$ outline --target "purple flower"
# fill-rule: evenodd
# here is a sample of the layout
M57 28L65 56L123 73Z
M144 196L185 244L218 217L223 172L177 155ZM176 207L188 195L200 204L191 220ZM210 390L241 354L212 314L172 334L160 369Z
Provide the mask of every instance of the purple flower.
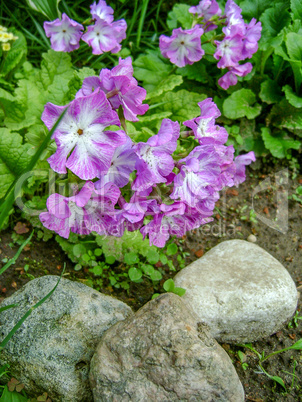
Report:
M120 188L125 186L129 182L129 178L130 174L134 171L137 158L137 156L132 147L133 143L131 139L126 135L126 142L115 149L108 172L99 181L95 183L96 189L103 187L105 183L109 182L113 183Z
M227 26L222 29L226 36L233 36L237 34L242 35L242 37L245 33L246 27L245 29L245 24L243 18L241 14L242 11L240 7L232 0L228 0L225 6L225 10Z
M116 147L126 141L125 133L122 131L113 132L104 130L107 126L120 124L117 114L112 109L103 92L96 92L86 97L80 97L71 102L65 115L53 136L57 145L57 150L48 160L52 169L58 173L66 173L66 167L83 180L89 180L104 175L108 170ZM57 106L47 102L42 116L42 120L50 131L53 126L62 112L68 106Z
M110 93L113 95L108 98L114 109L118 109L120 105L123 107L125 119L129 121L138 121L137 114L142 115L149 109L148 105L142 103L146 96L146 90L138 86L137 82L133 76L133 70L131 56L123 60L119 57L119 64L111 70L106 69L102 69L100 73L100 84L102 89L106 94Z
M163 119L160 129L158 134L148 139L147 143L139 142L134 148L138 156L138 159L136 163L137 176L132 185L132 189L138 191L142 191L147 189L157 183L166 183L167 181L166 177L171 173L174 167L174 161L171 155L176 150L177 144L177 139L179 136L179 126L178 122L174 122L169 119Z
M100 77L88 77L84 79L82 87L76 95L76 97L85 96L92 93L99 88L103 90L107 95L109 101L114 109L118 109L121 105L123 108L125 119L129 121L138 121L137 115L145 114L149 107L149 106L142 103L146 96L146 90L138 86L136 80L133 76L133 70L131 56L123 60L119 57L119 64L111 70L107 69L102 69L100 73Z
M58 19L51 22L44 22L43 26L47 37L50 37L51 43L51 47L56 51L70 52L79 48L79 44L82 33L84 29L82 25L71 19L64 13L62 15L62 20Z
M109 23L113 22L114 17L113 16L114 10L109 6L108 6L104 0L100 0L97 5L95 1L92 5L90 5L91 14L93 18L97 18L97 17Z
M216 46L217 44L217 49L213 56L215 59L219 60L217 64L217 68L223 68L236 66L241 59L242 61L242 52L243 46L242 35L237 34L233 36L227 36L221 41L215 41Z
M222 127L215 125L215 119L221 115L221 114L217 106L212 100L212 98L208 98L203 101L198 103L202 114L198 117L191 120L185 121L183 124L192 129L194 133L196 138L199 140L200 144L204 144L209 143L215 141L222 144L226 142L228 138L228 134L226 130Z
M237 77L238 76L242 77L247 75L247 74L251 72L253 67L251 63L250 64L249 62L242 65L238 65L234 67L230 67L228 72L224 75L218 80L218 84L224 89L226 90L227 89L231 86L236 85L238 80Z
M244 182L246 177L245 174L245 166L250 164L256 160L255 155L253 151L249 152L249 153L235 157L235 161L236 171L234 177L234 185L237 186L243 182Z
M46 228L56 231L59 235L65 238L69 237L70 232L77 233L82 235L89 234L93 231L101 235L108 233L108 228L115 219L115 211L114 207L120 195L119 189L113 183L108 183L99 191L95 191L93 182L86 182L82 189L74 195L70 197L65 197L59 194L52 194L47 201L47 206L48 212L44 212L40 214L40 220Z
M58 233L61 237L68 238L71 231L82 235L91 233L90 232L86 225L84 218L86 214L84 207L89 201L94 189L94 186L92 182L87 182L83 187L79 193L71 197L65 197L56 193L51 195L47 200L47 206L48 212L41 213L39 217L44 226L50 230L53 230Z
M256 23L256 19L254 17L247 26L246 24L246 30L245 35L243 39L243 46L242 55L243 59L247 58L251 58L254 53L258 50L258 42L261 36L261 31L262 29L261 22Z
M198 146L184 159L179 162L185 162L185 165L180 166L180 172L175 178L173 191L170 197L173 199L179 199L185 202L190 206L195 207L198 202L203 199L206 199L212 192L209 186L215 186L221 172L219 162L219 158L212 146Z
M116 53L121 49L120 42L126 38L126 33L127 25L125 20L121 20L114 22L110 23L97 17L96 18L95 25L87 27L87 32L82 36L82 40L92 47L92 53L98 55L106 52Z
M218 4L215 0L201 0L199 4L195 6L190 7L189 12L193 14L197 14L197 18L201 18L203 19L203 23L206 23L211 21L212 17L221 15L221 10ZM212 30L217 28L217 25L211 23L204 26L205 32Z
M201 37L204 31L200 26L196 25L194 28L187 30L182 30L182 28L174 29L170 38L161 34L159 44L161 52L164 57L169 58L171 62L179 67L183 67L187 64L192 64L200 60L204 54L204 51L201 47Z

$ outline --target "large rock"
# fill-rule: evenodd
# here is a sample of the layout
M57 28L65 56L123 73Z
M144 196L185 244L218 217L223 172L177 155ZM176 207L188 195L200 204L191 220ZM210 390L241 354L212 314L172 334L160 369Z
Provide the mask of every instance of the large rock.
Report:
M46 391L53 401L80 402L93 400L88 378L91 357L102 335L110 326L132 314L130 307L118 300L100 293L85 285L62 278L60 284L50 298L42 305L32 312L9 342L0 357L0 364L9 363L11 374L24 384L27 392L40 394ZM28 283L13 295L5 300L0 306L18 303L18 307L0 313L0 341L4 338L28 309L41 299L54 287L58 280L58 276L44 276Z
M199 325L197 318L186 306L179 296L169 293L160 296L146 304L133 316L122 322L117 323L105 333L91 361L90 381L93 392L95 402L104 401L124 402L153 401L228 401L239 402L244 401L244 392L236 372L227 354L207 332L203 325Z
M219 244L208 252L201 258L191 264L176 275L174 279L175 285L187 289L184 300L189 303L198 316L200 320L208 325L214 338L222 342L251 342L270 335L277 331L287 319L291 317L297 307L298 294L294 283L286 269L274 258L264 250L258 246L242 240L230 240Z

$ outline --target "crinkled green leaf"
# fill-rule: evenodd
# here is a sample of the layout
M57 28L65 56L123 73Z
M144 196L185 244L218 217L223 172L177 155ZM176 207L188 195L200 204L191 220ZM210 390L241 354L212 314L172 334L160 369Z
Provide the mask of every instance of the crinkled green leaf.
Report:
M12 132L6 128L0 128L0 180L1 184L0 189L0 198L3 197L13 181L20 175L27 166L31 158L31 156L27 153L30 147L28 144L22 145L22 137L17 133Z
M14 30L14 35L18 37L18 39L12 42L11 47L11 48L7 53L0 70L1 75L5 76L12 72L25 57L27 52L27 47L26 40L23 34L19 31Z
M207 98L207 96L203 94L199 94L194 92L190 92L186 90L182 90L175 92L167 92L161 97L161 101L163 104L158 107L157 110L168 111L172 112L171 120L177 121L181 123L187 120L191 119L200 115L200 109L198 103Z
M60 76L61 78L70 79L73 75L73 71L71 59L70 55L68 53L60 52L56 52L51 49L46 54L45 52L42 56L43 59L41 65L41 82L44 89L48 89L49 86L53 83L56 76Z
M290 15L288 11L288 5L286 1L276 3L271 7L266 9L261 15L260 19L262 26L261 38L259 42L259 46L261 50L266 50L275 43L273 42L282 29L290 23L291 19Z
M240 3L240 7L242 10L242 14L245 19L250 20L253 18L259 19L263 12L271 6L272 2L271 0L252 0L254 1L249 0L245 0L241 2Z
M159 51L148 51L147 54L143 54L138 57L133 63L134 69L134 77L143 82L143 86L147 91L151 91L155 89L159 82L163 80L172 70L172 66L164 62L159 56Z
M84 79L88 77L95 76L96 74L95 70L91 68L87 67L84 67L77 71L76 72L77 76L83 81Z
M292 12L293 18L294 19L301 20L302 18L302 1L300 0L290 0L290 7Z
M172 29L176 28L180 25L181 27L185 29L189 29L192 27L193 19L193 15L188 11L190 7L188 4L179 3L174 5L172 10L168 14L167 24L170 29Z
M166 77L151 91L147 93L146 99L150 99L158 96L165 92L173 90L175 87L181 85L183 82L182 76L173 74Z
M283 99L280 103L274 105L268 117L268 121L274 126L282 129L286 128L288 130L301 137L302 137L302 115L301 110L289 104L287 100Z
M276 134L272 135L270 129L264 126L261 130L263 140L266 148L269 149L273 156L277 158L282 158L286 157L288 149L296 149L296 150L300 148L300 141L298 141L288 138L284 132L280 132Z
M223 105L223 109L224 115L228 118L233 119L237 119L242 117L246 117L249 119L253 119L261 113L261 106L257 103L254 105L256 98L255 94L249 89L241 89L234 92L224 101Z
M191 65L186 65L185 67L177 69L177 73L181 74L183 76L187 77L188 79L197 81L202 83L206 83L208 82L208 78L205 65L203 60L200 61L195 63Z
M276 103L282 100L282 93L280 88L276 81L269 79L267 79L267 80L261 83L261 90L259 94L260 99L264 102L271 104Z
M296 108L302 108L302 97L297 96L289 85L285 85L282 89L285 93L285 96L289 103Z

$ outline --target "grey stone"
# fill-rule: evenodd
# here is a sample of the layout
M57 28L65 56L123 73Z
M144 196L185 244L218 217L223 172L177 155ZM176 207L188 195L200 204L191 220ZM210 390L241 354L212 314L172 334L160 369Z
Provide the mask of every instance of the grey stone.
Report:
M177 274L174 279L175 285L187 289L183 299L189 303L201 321L207 323L214 338L222 342L251 342L270 335L277 331L294 313L297 305L298 295L296 287L287 270L273 257L259 246L243 240L229 240L221 243L213 248L202 257L191 264Z
M10 373L25 385L25 389L30 393L41 394L46 391L53 401L80 402L93 400L88 377L91 358L102 335L110 326L132 314L130 307L118 300L102 294L83 284L62 278L60 283L50 298L29 316L8 343L0 357L0 364L10 363ZM55 286L59 277L55 276L44 276L28 283L21 289L1 303L0 307L12 304L19 303L18 307L0 313L0 341L4 338L26 311L41 299Z
M256 243L257 241L257 237L255 235L251 234L250 234L247 239L247 241L251 242L252 243Z
M189 310L180 297L168 292L145 304L135 315L111 327L103 336L91 361L90 381L95 402L106 401L122 402L155 401L226 401L240 402L244 401L244 391L236 372L227 354L208 333L204 325L198 323L196 315Z

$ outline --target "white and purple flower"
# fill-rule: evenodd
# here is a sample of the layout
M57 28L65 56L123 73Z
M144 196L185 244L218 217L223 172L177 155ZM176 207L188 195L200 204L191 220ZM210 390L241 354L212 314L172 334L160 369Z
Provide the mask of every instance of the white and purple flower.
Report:
M93 18L99 18L109 23L113 22L114 16L113 18L114 11L111 7L106 4L106 1L102 0L98 0L100 1L97 3L95 2L91 5L90 6L91 14Z
M117 114L111 107L103 92L96 92L88 96L77 98L67 106L57 106L50 103L46 104L42 117L43 121L49 130L53 127L63 110L68 107L67 111L55 132L53 136L57 145L57 150L48 160L52 169L58 173L66 173L66 167L79 177L84 180L90 180L96 177L100 178L102 175L106 174L110 166L115 149L126 141L126 136L124 132L120 130L115 132L109 131L105 131L105 128L111 125L120 125Z
M84 28L82 25L71 19L64 13L62 15L62 19L57 19L53 21L49 22L44 22L43 26L47 37L50 37L52 49L56 51L70 52L79 48L79 43L83 33Z
M224 89L226 90L227 89L231 86L236 85L238 81L238 76L243 77L250 73L251 72L253 67L251 63L250 64L249 62L244 64L235 66L233 67L229 67L229 71L218 80L218 84Z
M138 156L136 164L137 176L132 185L132 189L136 191L143 191L158 183L167 183L167 177L172 171L174 167L174 161L171 155L176 149L180 130L178 122L174 122L169 119L163 119L160 129L157 135L150 137L146 143L140 142L133 148Z
M160 35L159 44L160 50L163 56L171 60L171 62L179 67L183 67L188 64L192 64L200 60L205 53L201 46L201 37L204 32L203 28L197 24L193 29L184 30L181 28L174 29L170 38L164 35Z
M198 117L184 122L183 124L192 129L196 138L197 138L200 144L210 143L214 141L223 144L227 141L228 137L227 131L222 127L215 124L215 119L219 117L221 114L216 104L212 100L212 98L208 98L203 101L198 103L202 114Z
M120 42L126 38L126 33L127 25L125 20L120 20L110 23L96 16L96 21L94 25L87 27L87 32L82 36L82 40L88 44L92 49L92 53L98 55L107 52L116 53L120 51L121 47Z

